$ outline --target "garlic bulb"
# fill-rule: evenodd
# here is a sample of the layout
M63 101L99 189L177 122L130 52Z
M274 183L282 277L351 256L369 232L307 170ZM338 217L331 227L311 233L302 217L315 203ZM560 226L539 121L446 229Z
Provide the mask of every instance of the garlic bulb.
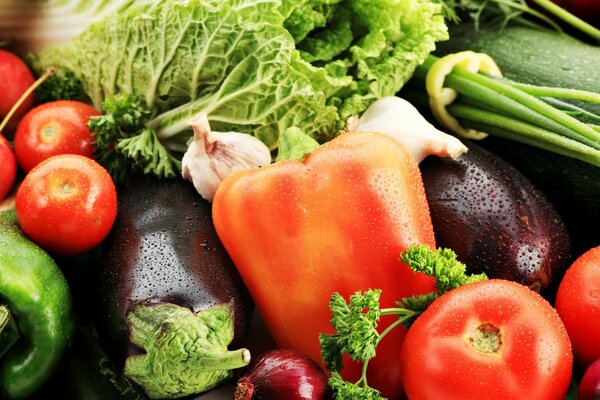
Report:
M413 105L404 99L394 96L388 96L378 100L369 107L359 119L349 120L346 125L346 131L369 131L387 134L397 139L410 150L417 162L422 161L427 155L449 156L455 159L467 151L467 147L462 144L458 139L437 129L425 119Z
M270 151L266 145L252 135L235 132L212 132L209 123L206 113L202 112L188 122L193 127L194 137L182 159L182 174L185 179L192 181L199 194L208 201L212 202L217 189L221 182L230 174L240 170L257 168L271 163L271 156Z

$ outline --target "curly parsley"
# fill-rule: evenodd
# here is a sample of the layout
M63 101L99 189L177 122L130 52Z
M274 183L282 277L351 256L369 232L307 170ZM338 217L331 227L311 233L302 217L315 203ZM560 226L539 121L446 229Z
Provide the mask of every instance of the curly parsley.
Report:
M436 292L404 298L396 303L398 307L381 309L379 301L381 293L380 289L369 289L363 293L359 291L350 296L348 302L338 293L333 294L329 303L332 316L330 322L336 333L319 335L322 357L328 369L332 372L329 383L333 390L336 399L353 400L374 400L383 399L379 391L369 386L366 377L369 361L376 356L376 346L388 333L400 325L409 327L416 319L437 297L457 287L474 282L487 279L486 274L468 275L464 264L458 261L454 252L448 249L433 250L426 245L417 245L411 247L401 254L400 260L416 272L422 272L435 278ZM363 363L362 375L358 381L353 383L344 380L339 373L343 368L342 356L347 353L353 360ZM397 319L382 332L377 331L378 322L382 316L393 316Z

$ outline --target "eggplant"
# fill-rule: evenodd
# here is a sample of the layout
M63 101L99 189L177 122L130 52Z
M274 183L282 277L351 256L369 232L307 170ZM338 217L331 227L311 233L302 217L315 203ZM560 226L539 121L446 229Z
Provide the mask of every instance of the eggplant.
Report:
M182 179L160 180L145 177L136 179L118 192L118 213L111 233L103 245L103 258L95 277L96 328L105 350L119 371L151 398L174 398L204 392L232 378L232 370L248 365L250 353L242 347L252 319L253 305L250 295L229 256L219 240L212 223L211 204L201 198L190 183Z
M497 137L490 136L481 143L482 147L501 157L510 163L529 179L537 188L541 189L557 210L566 226L571 239L573 260L591 248L597 246L600 242L600 232L597 228L600 224L600 167L572 158L520 143Z
M569 235L560 216L544 194L513 166L498 156L469 141L465 141L469 151L458 159L429 157L420 164L421 171L431 214L437 246L451 248L471 273L486 273L489 278L506 279L516 281L544 294L553 281L558 278L567 266L571 258L571 247Z

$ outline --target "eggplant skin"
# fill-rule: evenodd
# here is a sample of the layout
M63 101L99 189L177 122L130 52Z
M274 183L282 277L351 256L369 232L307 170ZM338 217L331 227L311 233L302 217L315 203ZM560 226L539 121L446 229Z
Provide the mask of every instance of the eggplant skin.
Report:
M235 348L243 344L249 328L254 307L250 296L238 272L215 232L212 220L212 206L197 193L192 184L182 179L162 180L146 177L139 177L118 191L118 211L115 223L104 245L104 256L95 276L96 298L95 313L96 327L105 349L117 366L122 367L126 356L140 352L134 345L130 344L126 316L131 304L144 301L171 303L185 307L197 312L219 304L232 302L234 313L234 338L230 347Z
M489 278L506 279L516 281L542 293L562 274L570 261L570 239L561 217L542 192L538 189L518 170L498 156L469 141L464 141L469 151L458 159L427 157L420 166L434 228L437 246L454 250L459 260L467 265L467 270L472 273L486 273Z

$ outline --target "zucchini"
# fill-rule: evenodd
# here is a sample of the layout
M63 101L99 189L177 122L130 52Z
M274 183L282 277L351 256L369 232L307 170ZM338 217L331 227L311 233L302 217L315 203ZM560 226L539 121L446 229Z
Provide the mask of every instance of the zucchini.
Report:
M542 190L560 215L568 231L572 245L572 255L576 257L585 251L600 244L600 231L598 227L600 223L600 168L575 159L563 156L523 144L496 137L491 136L478 143L483 147L499 156L510 163L531 181L538 189Z
M600 94L600 47L589 45L567 35L520 26L509 26L500 31L484 29L475 30L469 23L451 27L451 40L439 44L435 54L441 56L459 51L468 50L487 53L495 60L506 78L518 82L541 86L550 86L591 91ZM600 233L596 227L600 222L600 168L584 162L510 140L490 136L479 144L496 153L516 167L539 188L544 191L561 215L577 248L573 249L575 254L600 243ZM600 104L579 102L572 100L564 100L579 108L600 115ZM585 122L592 122L583 113L573 115Z
M450 26L450 40L438 43L436 55L441 56L459 51L470 50L486 53L491 56L500 68L505 78L523 83L541 86L549 86L590 91L600 94L600 47L582 42L571 36L552 31L548 31L517 25L510 25L500 31L481 27L477 31L471 23ZM600 104L587 103L568 100L584 109L600 115Z

